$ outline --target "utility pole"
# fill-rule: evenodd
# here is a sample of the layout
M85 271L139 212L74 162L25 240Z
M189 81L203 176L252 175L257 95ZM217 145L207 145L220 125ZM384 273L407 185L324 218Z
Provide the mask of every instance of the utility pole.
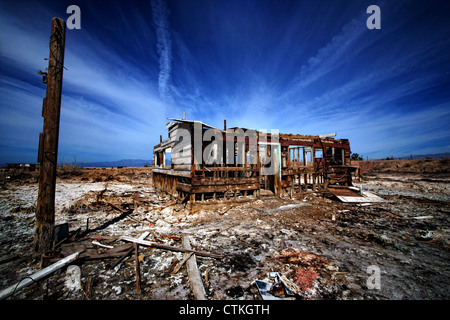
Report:
M52 22L50 42L50 49L47 80L47 87L46 96L43 101L42 115L44 118L43 131L40 135L39 140L38 162L40 163L39 186L38 200L36 210L36 225L34 243L34 248L35 252L41 254L51 249L53 242L55 215L55 199L56 177L58 146L60 113L63 74L66 25L65 21L59 18L53 18Z

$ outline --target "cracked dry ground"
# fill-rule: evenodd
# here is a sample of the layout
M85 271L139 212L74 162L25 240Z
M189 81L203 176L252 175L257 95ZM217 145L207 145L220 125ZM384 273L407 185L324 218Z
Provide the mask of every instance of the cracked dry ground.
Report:
M449 245L449 211L448 180L427 181L426 187L433 183L436 187L431 191L404 177L388 177L373 175L364 179L363 188L379 195L387 201L366 206L341 203L329 194L308 192L296 194L293 199L264 196L259 200L211 209L205 208L194 213L180 204L172 204L171 198L154 193L149 176L136 174L141 179L109 177L107 182L101 179L71 179L59 181L59 189L63 194L59 204L57 195L57 222L68 222L70 230L84 229L88 217L91 231L76 242L91 243L94 237L103 244L116 247L126 244L118 238L123 235L137 237L150 230L147 240L182 247L181 241L176 238L188 233L193 249L224 255L223 260L197 256L198 267L208 289L208 299L262 299L253 280L275 281L268 273L278 272L301 289L295 299L448 299L450 286ZM115 258L79 262L83 287L90 285L89 291L72 290L65 285L66 275L65 269L14 294L10 299L193 299L185 265L175 275L168 272L175 259L183 260L183 253L141 246L141 293L136 293L134 255L113 269ZM31 245L34 230L33 197L26 197L37 192L37 184L29 182L3 184L1 195L8 205L1 209L1 258L18 257L0 265L1 289L8 286L39 270L39 261L32 259ZM368 266L377 266L380 271L381 289L368 289ZM262 212L254 208L273 209L285 204L311 204L280 211ZM133 210L126 217L107 203L124 210ZM109 249L96 247L97 253L105 252ZM77 189L78 193L71 197L71 189ZM98 196L104 189L100 203Z

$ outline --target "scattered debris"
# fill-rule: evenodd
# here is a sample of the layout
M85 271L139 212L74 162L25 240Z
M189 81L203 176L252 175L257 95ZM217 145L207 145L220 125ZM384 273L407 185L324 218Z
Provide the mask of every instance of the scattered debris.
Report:
M195 254L198 286L206 299L422 299L448 299L448 278L441 276L448 268L448 248L450 241L448 179L429 177L427 181L410 178L388 178L372 175L363 180L363 190L381 196L385 202L342 203L327 191L294 193L292 198L275 196L270 190L247 202L234 202L234 196L217 206L199 206L194 215L181 202L175 203L173 198L152 188L151 168L99 169L82 170L82 175L70 180L66 177L57 183L56 202L56 225L68 225L64 235L59 236L52 249L41 257L42 269L77 253L76 265L81 267L81 289L69 290L69 263L65 272L53 272L45 277L47 281L33 281L29 278L39 266L39 261L30 257L35 222L33 204L36 200L37 184L33 182L6 181L0 192L0 240L1 244L0 283L2 288L17 286L17 290L9 298L16 299L195 299L187 264ZM370 265L380 266L382 285L380 290L366 289L367 269ZM181 241L183 234L188 234L192 249L186 249ZM19 287L28 279L30 283L25 287ZM136 255L134 243L140 245ZM97 200L97 194L106 189ZM136 281L137 269L140 282ZM141 292L136 291L139 282Z
M28 286L40 280L76 260L80 254L80 252L75 252L69 256L39 271L34 274L23 279L17 283L1 291L0 292L0 300L5 299L17 292L23 288Z
M113 246L105 245L102 244L97 241L92 241L92 244L99 246L103 248L113 249L114 248Z
M173 251L187 252L191 252L198 255L220 259L224 257L223 255L220 255L204 252L188 249L165 245L160 245L162 244L155 243L148 241L137 239L125 236L121 236L121 240L128 241L147 246Z
M271 209L265 209L253 207L253 209L264 213L269 214L280 211L288 210L296 208L302 206L312 206L311 204L303 202L299 203L291 204L281 206L277 208Z
M364 203L383 202L386 200L368 191L362 191L355 187L329 186L328 190L340 200L347 203Z
M275 296L270 293L272 289L273 285L272 283L260 280L255 280L255 284L257 287L262 299L265 300L282 300L284 299Z

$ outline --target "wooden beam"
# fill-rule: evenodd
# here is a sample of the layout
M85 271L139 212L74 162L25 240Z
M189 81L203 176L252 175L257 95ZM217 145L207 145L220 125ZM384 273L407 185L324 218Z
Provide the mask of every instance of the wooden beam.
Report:
M186 262L188 276L189 278L192 291L196 300L207 300L205 296L205 290L203 284L197 264L195 254L193 254ZM183 235L183 247L187 250L192 250L189 239L189 235Z
M136 284L136 289L138 293L141 293L140 278L140 273L139 254L139 247L138 243L135 242L134 244L135 258Z
M60 117L62 87L64 63L66 25L65 21L59 18L52 18L52 24L50 42L50 49L48 69L46 97L43 104L43 112L44 117L43 132L40 136L40 140L39 144L40 154L37 156L41 163L39 175L39 189L36 210L36 224L34 242L34 251L41 254L51 249L53 243L53 239L55 216L55 200L56 176Z
M183 248L175 247L167 245L163 245L161 244L139 239L133 238L127 236L123 236L119 239L126 241L137 243L141 245L153 247L162 249L166 250L184 252L192 252L200 256L210 257L215 258L221 259L225 257L222 255L215 254L199 251L194 250L190 250Z
M15 284L1 291L0 292L0 300L3 300L17 292L23 288L28 286L42 279L56 271L61 268L69 264L77 259L81 252L76 252L72 254L45 268L39 271L32 275L27 277Z

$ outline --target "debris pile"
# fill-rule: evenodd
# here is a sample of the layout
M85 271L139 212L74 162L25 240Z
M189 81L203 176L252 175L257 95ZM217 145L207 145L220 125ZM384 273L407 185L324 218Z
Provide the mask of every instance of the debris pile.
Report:
M448 194L417 190L413 181L396 180L405 194L399 196L391 179L373 176L365 180L363 187L386 200L368 205L341 202L328 193L308 192L297 194L292 199L268 194L246 203L225 203L218 207L203 206L193 214L185 204L155 190L147 178L147 167L133 172L129 169L129 177L143 177L132 183L124 179L123 171L116 169L83 171L83 175L57 183L56 202L56 229L53 249L37 259L33 259L32 245L35 221L33 209L37 195L37 182L4 181L0 193L0 290L10 289L8 299L112 300L143 299L237 299L248 300L271 299L448 299L448 277L442 277L448 269L450 237ZM381 272L381 289L367 289L367 267L377 265ZM430 183L435 190L447 190L448 182L444 178ZM52 271L41 278L35 277L48 268Z

